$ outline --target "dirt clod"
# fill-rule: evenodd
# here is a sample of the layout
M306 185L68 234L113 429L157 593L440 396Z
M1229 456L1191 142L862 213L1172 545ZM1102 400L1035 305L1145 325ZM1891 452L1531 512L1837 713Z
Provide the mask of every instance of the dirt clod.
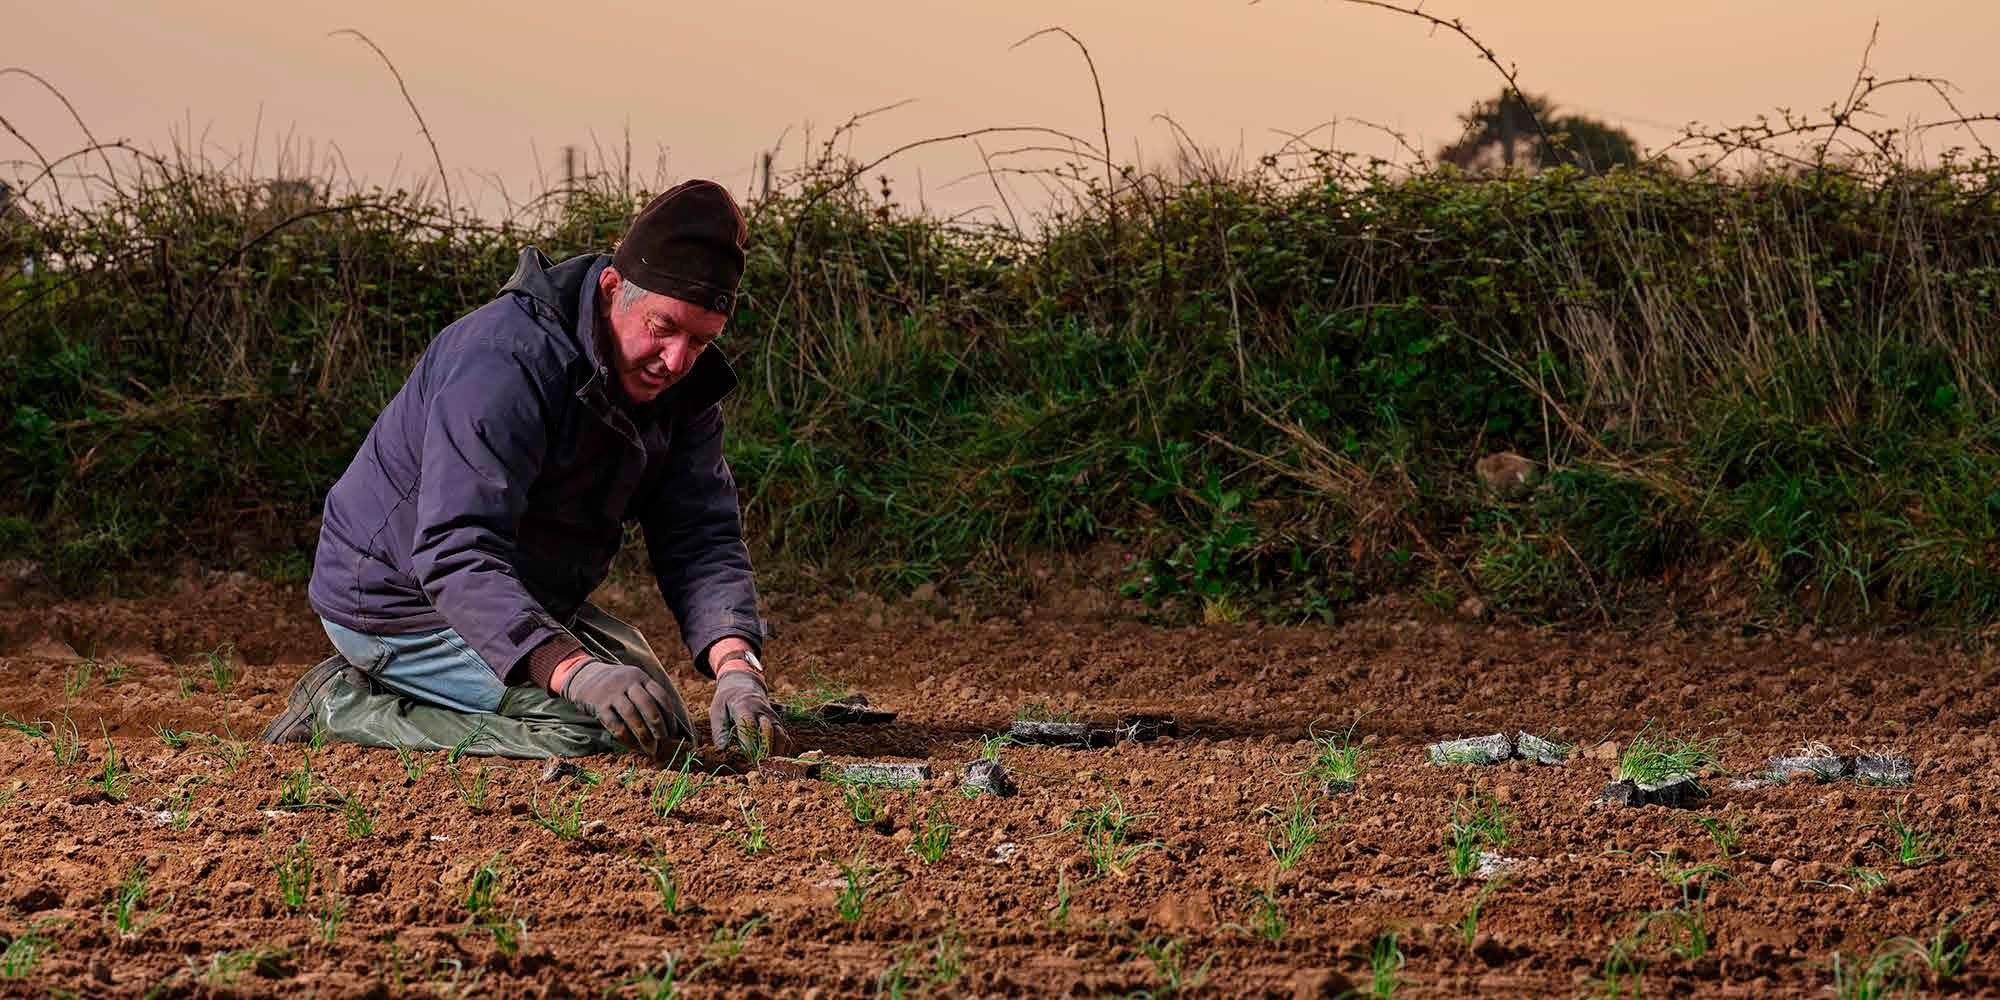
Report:
M1502 734L1497 733L1487 736L1446 741L1431 745L1426 750L1431 763L1443 766L1463 764L1489 766L1504 762L1513 756L1514 750L1512 743Z

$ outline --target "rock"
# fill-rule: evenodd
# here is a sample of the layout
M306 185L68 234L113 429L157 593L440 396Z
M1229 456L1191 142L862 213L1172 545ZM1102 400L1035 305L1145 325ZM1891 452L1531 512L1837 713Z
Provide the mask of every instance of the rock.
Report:
M869 762L845 765L840 768L841 780L853 783L905 788L918 787L928 780L931 773L928 765L919 763L897 763Z
M989 862L998 865L1006 865L1020 850L1020 844L1009 841L999 843L994 846L988 856Z
M966 763L960 787L981 794L989 794L999 797L1013 796L1018 789L1002 763L994 759L982 758Z
M1623 746L1614 741L1604 741L1593 746L1582 755L1590 760L1615 761L1619 758Z
M1487 602L1476 596L1468 596L1458 606L1458 613L1461 617L1471 620L1482 620L1486 618L1489 608Z
M1427 754L1431 762L1438 765L1465 764L1486 766L1504 762L1513 756L1513 746L1504 735L1496 733L1488 736L1440 742L1427 748Z
M1628 780L1615 781L1606 786L1598 801L1632 807L1647 805L1658 805L1670 808L1685 806L1706 794L1692 776L1681 776L1655 784L1641 784Z
M1535 462L1510 451L1490 454L1479 460L1475 467L1479 479L1488 490L1504 499L1518 499L1532 490L1539 478Z
M1479 878L1492 878L1499 875L1503 875L1510 871L1513 865L1513 860L1497 852L1487 851L1479 851L1476 873Z
M1572 749L1552 741L1518 730L1515 742L1515 754L1523 759L1535 761L1546 765L1559 765L1565 763Z
M556 783L567 779L580 778L583 772L581 767L568 759L560 758L549 758L545 767L541 773L539 780L544 783Z
M1807 756L1779 756L1770 758L1767 765L1767 775L1774 778L1789 780L1796 776L1804 776L1820 781L1836 780L1847 775L1848 763L1839 756L1811 755Z
M1852 760L1852 772L1856 780L1866 783L1886 785L1906 785L1912 782L1914 774L1914 764L1909 758L1900 756L1857 755Z
M1091 730L1088 724L1071 722L1054 722L1017 720L1011 724L1008 733L1014 743L1023 745L1080 748L1089 746L1091 741Z

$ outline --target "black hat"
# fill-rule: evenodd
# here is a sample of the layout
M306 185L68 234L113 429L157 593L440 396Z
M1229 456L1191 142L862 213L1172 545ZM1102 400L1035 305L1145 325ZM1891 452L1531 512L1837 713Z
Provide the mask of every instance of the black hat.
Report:
M623 279L651 292L667 295L728 316L731 311L745 263L746 224L737 203L722 186L707 180L688 180L657 196L640 211L614 253L612 263Z

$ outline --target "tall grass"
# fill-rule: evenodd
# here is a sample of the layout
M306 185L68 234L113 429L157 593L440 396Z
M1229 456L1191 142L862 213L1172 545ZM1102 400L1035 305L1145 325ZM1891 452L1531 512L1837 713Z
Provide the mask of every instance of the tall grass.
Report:
M1733 174L1662 168L1472 178L1447 168L1398 173L1328 149L1228 171L1191 160L1174 170L1077 181L1029 227L966 225L910 212L857 180L831 145L755 202L745 292L722 345L745 382L729 406L730 450L753 543L768 573L807 568L889 591L937 581L976 601L1017 592L994 553L1077 552L1114 538L1142 547L1126 589L1169 613L1309 619L1380 588L1410 588L1442 602L1476 594L1503 608L1548 621L1669 608L1745 621L1993 623L2000 612L2000 167L1989 157L1924 168L1889 159ZM35 559L56 586L80 590L174 554L296 579L308 568L317 504L435 330L492 296L524 243L561 255L608 248L644 195L615 176L592 176L497 223L452 212L427 192L345 190L326 178L283 184L180 154L131 163L90 205L25 199L32 222L8 236L40 266L0 278L0 444L13 486L0 497L0 555ZM1520 499L1492 496L1470 472L1476 458L1501 448L1525 453L1546 470L1539 487Z

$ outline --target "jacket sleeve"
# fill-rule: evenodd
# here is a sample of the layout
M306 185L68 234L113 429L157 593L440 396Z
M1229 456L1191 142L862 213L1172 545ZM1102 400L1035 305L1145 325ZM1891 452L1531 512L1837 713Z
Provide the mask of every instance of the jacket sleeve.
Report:
M737 492L722 450L723 424L720 405L712 405L676 429L663 472L640 514L653 571L662 596L679 623L684 641L699 674L713 676L707 658L708 648L723 637L741 637L760 653L766 628L757 612L758 602L749 557L743 539Z
M474 336L459 344L435 372L426 416L412 553L413 570L426 596L445 619L504 682L536 647L555 641L575 641L527 590L515 571L517 532L528 502L528 493L548 450L547 400L544 388L525 361L487 338Z

